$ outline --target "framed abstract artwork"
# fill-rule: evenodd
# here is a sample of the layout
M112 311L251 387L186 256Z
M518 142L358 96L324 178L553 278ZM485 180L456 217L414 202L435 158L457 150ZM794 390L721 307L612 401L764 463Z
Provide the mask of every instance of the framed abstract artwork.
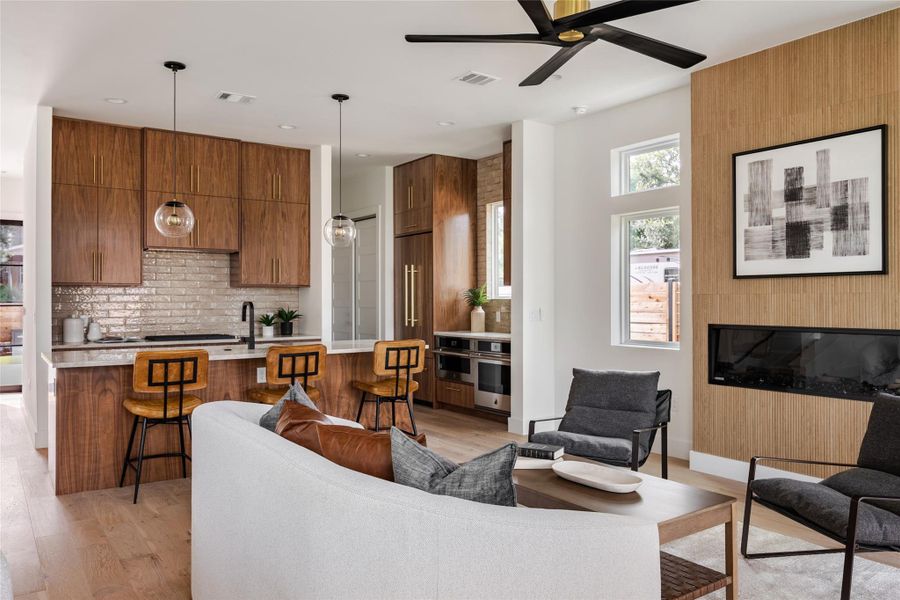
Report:
M886 274L886 125L881 125L777 146L733 154L733 277L740 278L827 275Z

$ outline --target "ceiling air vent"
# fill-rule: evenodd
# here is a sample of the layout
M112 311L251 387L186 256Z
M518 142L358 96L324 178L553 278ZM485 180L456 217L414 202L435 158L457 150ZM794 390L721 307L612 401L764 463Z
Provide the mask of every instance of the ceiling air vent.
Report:
M474 71L470 71L456 78L459 81L469 84L483 86L499 80L501 78L491 75Z
M248 104L254 101L256 97L251 95L235 93L234 92L220 91L217 95L217 99L227 102L232 103Z

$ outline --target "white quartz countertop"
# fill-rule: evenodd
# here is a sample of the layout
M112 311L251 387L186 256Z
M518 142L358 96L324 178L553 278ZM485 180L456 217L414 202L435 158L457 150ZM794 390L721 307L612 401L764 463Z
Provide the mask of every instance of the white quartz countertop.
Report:
M472 339L496 341L511 341L511 333L491 332L452 331L437 331L433 333L436 336L441 336L458 337Z
M56 350L49 354L42 353L43 360L52 368L60 369L71 368L118 366L133 364L135 353L141 349L137 347L123 348L96 348L77 350ZM209 354L209 361L228 360L240 360L264 358L269 347L287 341L282 338L271 343L268 339L257 340L256 348L250 351L245 344L213 345L194 344L187 347L205 349ZM375 340L355 340L353 341L334 341L328 350L328 354L339 354L372 352ZM165 346L154 346L155 350L179 350L187 349L185 345L171 345Z
M153 347L199 347L233 345L241 344L239 336L232 339L210 340L160 341L147 341L143 339L136 341L122 341L105 343L91 342L86 341L81 343L71 344L59 343L53 344L52 350L98 350L142 348ZM277 335L273 338L265 338L257 336L256 341L258 345L263 343L268 344L276 343L320 341L320 335L299 334L298 335L284 336Z

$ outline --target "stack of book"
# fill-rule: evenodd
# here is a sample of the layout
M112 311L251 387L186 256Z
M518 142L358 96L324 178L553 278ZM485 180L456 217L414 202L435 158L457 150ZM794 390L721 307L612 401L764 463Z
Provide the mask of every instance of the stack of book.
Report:
M528 442L518 445L518 456L522 457L547 460L555 460L563 456L565 447L552 445Z

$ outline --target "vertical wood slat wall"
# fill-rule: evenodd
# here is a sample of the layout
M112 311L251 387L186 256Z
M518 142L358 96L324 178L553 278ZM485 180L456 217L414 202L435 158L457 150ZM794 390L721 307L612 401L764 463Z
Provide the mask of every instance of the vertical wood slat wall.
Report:
M692 183L694 375L693 450L747 462L754 453L855 462L872 404L865 402L710 385L707 381L707 325L712 323L900 329L900 8L693 73L692 79ZM887 275L809 277L738 280L732 278L732 153L780 144L887 123ZM834 471L816 467L796 470L822 477Z

